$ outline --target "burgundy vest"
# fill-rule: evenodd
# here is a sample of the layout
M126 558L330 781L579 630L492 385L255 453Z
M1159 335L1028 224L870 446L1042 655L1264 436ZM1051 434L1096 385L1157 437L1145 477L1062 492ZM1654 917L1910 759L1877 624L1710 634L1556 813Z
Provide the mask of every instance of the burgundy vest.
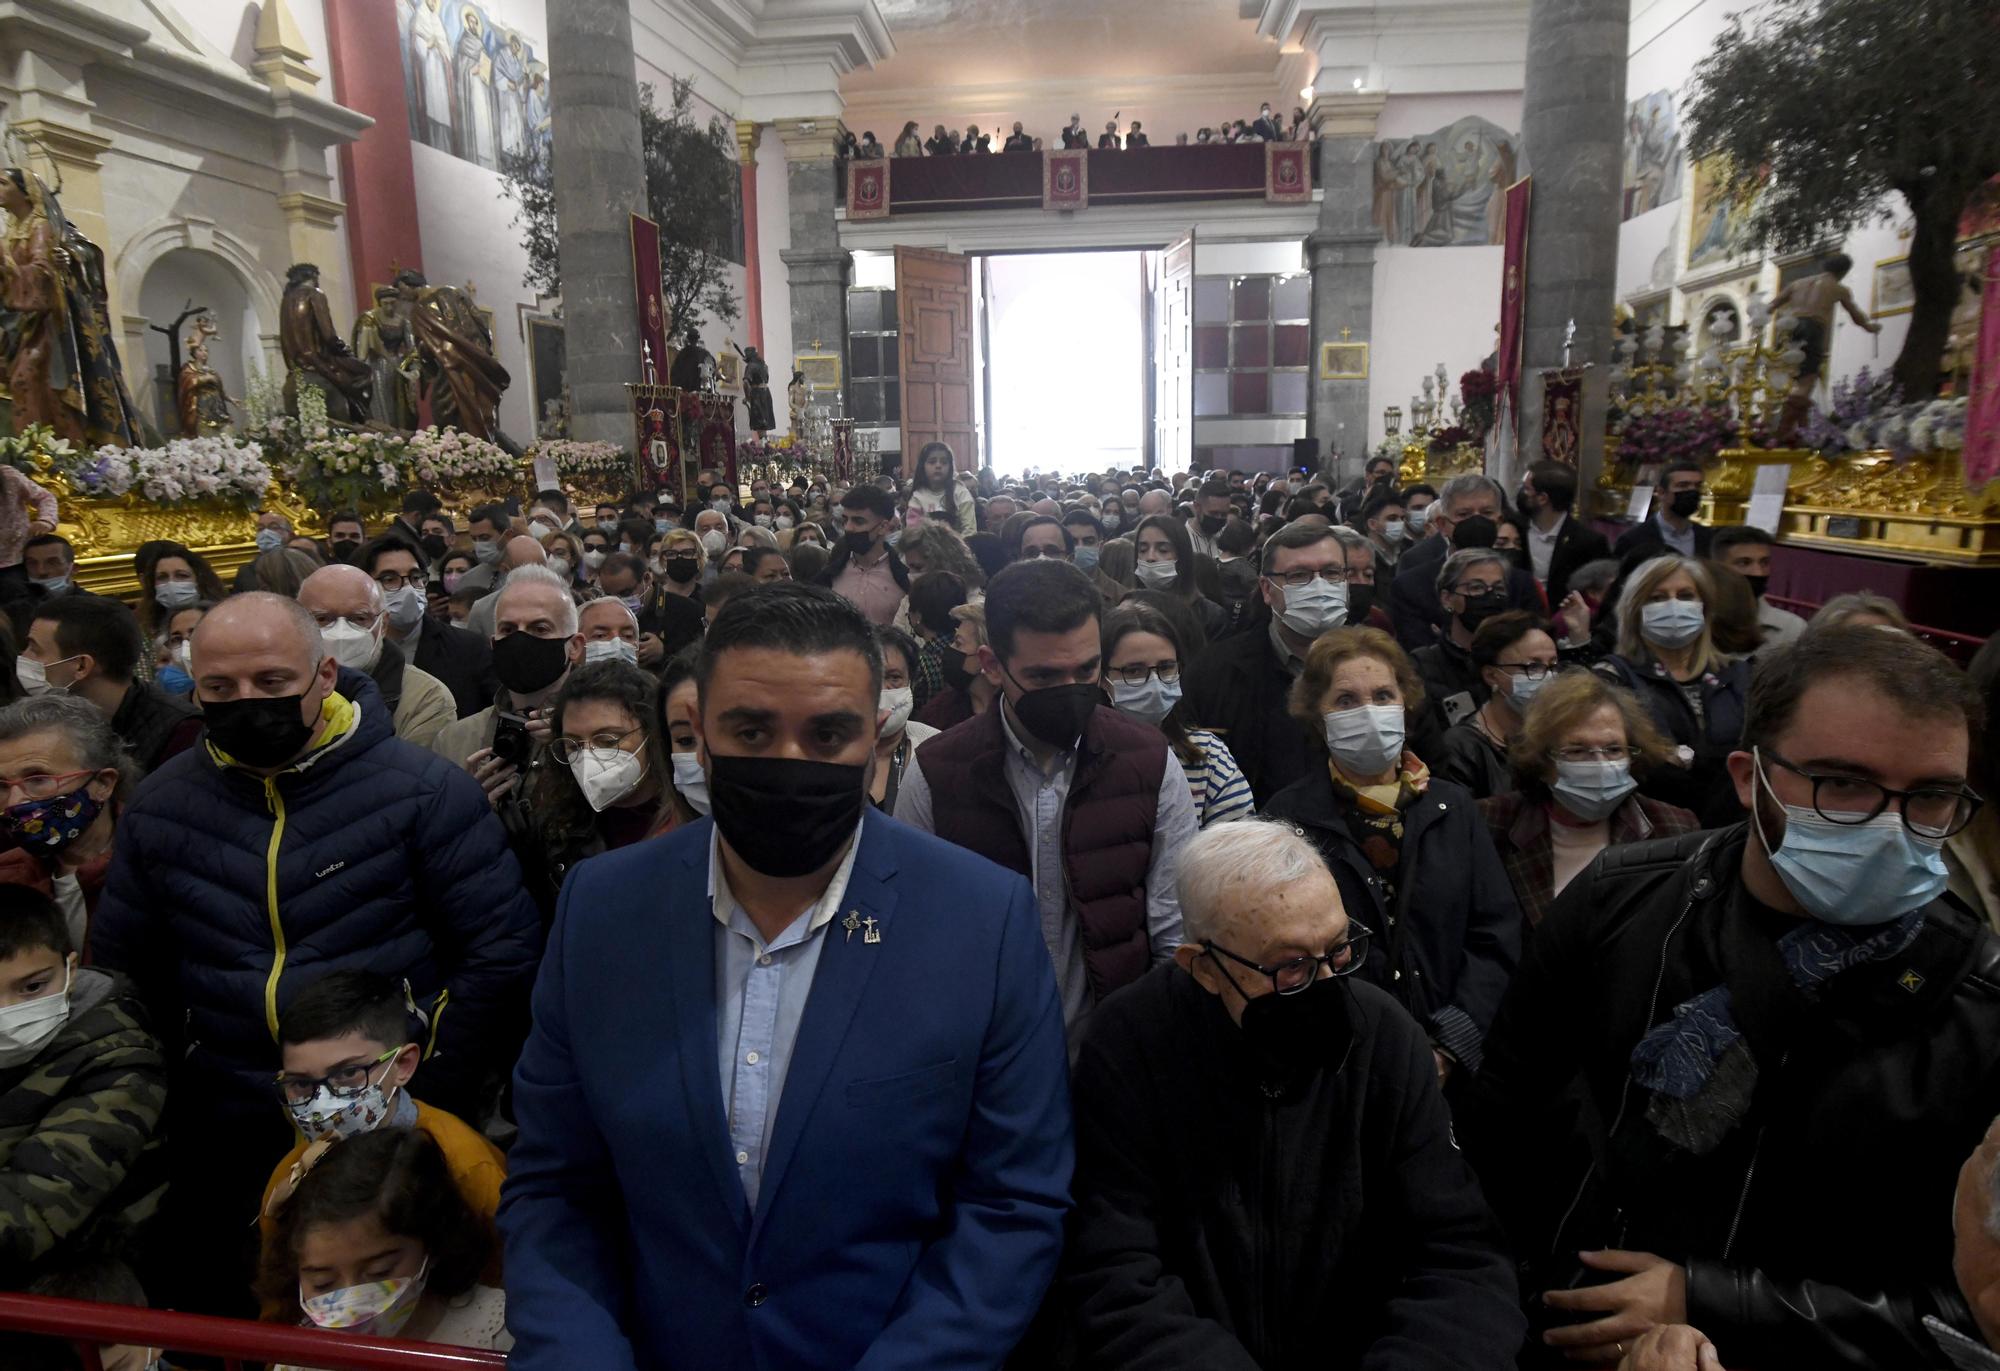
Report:
M1144 974L1152 963L1146 917L1146 882L1152 854L1160 788L1170 756L1165 737L1156 729L1129 720L1108 706L1099 706L1087 724L1063 815L1062 851L1069 901L1080 919L1086 974L1093 1002ZM1004 770L1007 746L998 700L987 712L923 743L916 752L931 792L936 835L1030 877L1032 853Z

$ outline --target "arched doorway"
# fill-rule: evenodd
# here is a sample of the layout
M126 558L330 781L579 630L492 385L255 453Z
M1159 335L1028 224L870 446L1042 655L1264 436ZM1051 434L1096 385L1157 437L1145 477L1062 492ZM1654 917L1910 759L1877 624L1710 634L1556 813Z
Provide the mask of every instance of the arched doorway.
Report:
M177 247L162 254L147 269L139 290L140 311L152 325L167 328L190 303L204 308L221 333L210 345L210 359L231 398L243 399L249 370L259 357L259 321L248 291L234 267L218 255L195 248ZM165 334L148 329L140 404L162 433L171 436L178 432L169 340ZM186 338L194 323L192 318L181 325L183 361Z

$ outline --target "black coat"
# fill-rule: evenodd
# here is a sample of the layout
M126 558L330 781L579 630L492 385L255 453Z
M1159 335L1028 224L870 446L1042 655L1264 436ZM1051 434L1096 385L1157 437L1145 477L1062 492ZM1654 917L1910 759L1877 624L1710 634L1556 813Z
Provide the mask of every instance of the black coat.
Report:
M1521 953L1523 921L1511 884L1471 794L1453 783L1433 778L1427 791L1407 807L1392 906L1385 897L1384 885L1350 828L1348 801L1337 793L1323 761L1258 809L1262 814L1299 825L1321 854L1337 881L1345 911L1374 931L1374 943L1357 975L1383 986L1429 1031L1434 1041L1470 1071L1479 1068L1483 1038L1492 1022Z
M1706 826L1717 827L1737 821L1743 813L1726 766L1727 756L1737 748L1742 734L1752 670L1748 659L1734 659L1704 676L1701 683L1702 716L1698 719L1679 686L1658 662L1635 663L1615 653L1598 660L1593 669L1636 694L1661 732L1673 743L1689 748L1694 753L1691 767L1657 768L1642 785L1648 796L1695 813Z
M1450 622L1437 591L1437 577L1451 550L1443 538L1429 537L1420 540L1399 557L1388 599L1388 610L1398 642L1411 653L1437 641L1438 631ZM1541 590L1529 571L1512 564L1507 569L1508 607L1546 614Z
M1622 574L1628 574L1647 560L1670 552L1661 534L1657 515L1653 515L1625 530L1614 543L1612 555L1620 559ZM1698 558L1706 558L1709 554L1713 530L1708 526L1695 522L1693 526L1695 554Z
M1074 1073L1077 1142L1076 1203L1060 1292L1073 1307L1085 1366L1127 1371L1334 1371L1358 1367L1498 1371L1512 1367L1523 1329L1512 1272L1495 1224L1455 1143L1424 1034L1388 998L1369 985L1344 982L1354 1039L1341 1063L1274 1099L1265 1094L1226 1009L1177 966L1162 966L1101 1004L1086 1027Z
M1576 1250L1609 1247L1654 1253L1687 1267L1687 1320L1714 1340L1731 1366L1929 1371L1939 1361L1919 1322L1928 1313L1971 1327L1952 1277L1952 1197L1957 1173L2000 1108L2000 942L1952 900L1931 903L1918 939L1899 956L1850 969L1805 1001L1777 963L1773 985L1771 944L1797 921L1752 901L1741 882L1745 826L1612 847L1568 885L1536 932L1487 1042L1486 1067L1457 1114L1460 1134L1530 1273L1528 1295L1574 1277ZM1696 994L1729 983L1761 1078L1746 1118L1706 1155L1672 1149L1647 1119L1651 1095L1628 1078L1637 1040Z
M1462 786L1477 800L1513 793L1517 786L1505 755L1490 742L1484 733L1469 721L1445 730L1437 746L1435 758L1425 758L1433 775Z
M461 720L490 706L499 687L492 665L490 643L474 634L427 615L420 621L413 659L415 667L440 680L453 695L457 715ZM409 642L402 643L408 655Z
M1266 621L1214 641L1185 674L1181 717L1189 727L1207 729L1221 736L1237 761L1261 809L1266 801L1305 773L1311 760L1306 735L1288 713L1287 700L1294 680L1272 646Z
M1568 591L1570 579L1574 572L1589 562L1610 558L1613 553L1605 536L1581 521L1572 511L1566 517L1558 533L1551 556L1548 577L1544 587L1548 606L1552 612L1559 608Z
M133 682L110 721L112 729L142 768L147 775L173 756L193 746L201 737L205 727L201 708L187 697L173 696L146 682Z
M1491 691L1482 679L1469 651L1446 637L1440 637L1409 654L1422 682L1425 696L1424 711L1429 714L1439 734L1471 717L1490 697Z

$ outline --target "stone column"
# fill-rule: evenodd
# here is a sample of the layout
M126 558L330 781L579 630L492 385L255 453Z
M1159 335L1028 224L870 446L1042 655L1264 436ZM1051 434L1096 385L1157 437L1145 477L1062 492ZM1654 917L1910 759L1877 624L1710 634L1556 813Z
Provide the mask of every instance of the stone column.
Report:
M1367 343L1372 339L1373 263L1379 231L1372 221L1372 168L1377 121L1386 99L1380 92L1317 95L1308 113L1319 141L1321 199L1317 230L1305 240L1312 285L1311 400L1307 433L1319 441L1322 463L1339 454L1338 474L1343 480L1360 473L1369 448L1368 380L1320 380L1320 357L1327 342Z
M787 267L790 295L793 351L832 349L844 356L847 329L846 294L851 272L851 256L839 246L836 220L837 184L834 153L840 126L835 119L775 121L787 156L790 246L779 254ZM774 384L781 377L789 382L791 358L773 359Z
M1541 449L1541 396L1539 370L1563 365L1565 333L1574 320L1573 364L1593 364L1584 388L1579 459L1581 485L1589 490L1601 466L1616 289L1630 0L1533 0L1530 13L1522 137L1533 181L1527 256L1519 451L1522 463L1538 459Z
M631 447L635 435L625 383L640 380L638 322L629 215L647 213L629 0L563 0L547 7L554 165L562 291L573 437Z

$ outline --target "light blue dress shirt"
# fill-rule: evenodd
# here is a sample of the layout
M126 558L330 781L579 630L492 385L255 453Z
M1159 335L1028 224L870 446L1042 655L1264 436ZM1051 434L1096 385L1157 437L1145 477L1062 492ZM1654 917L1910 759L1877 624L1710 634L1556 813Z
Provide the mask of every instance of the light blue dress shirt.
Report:
M719 835L711 835L709 888L716 925L714 943L719 1077L732 1150L749 1207L754 1211L788 1067L825 940L824 929L834 918L848 886L859 845L859 826L823 895L767 945L730 890L719 856Z

